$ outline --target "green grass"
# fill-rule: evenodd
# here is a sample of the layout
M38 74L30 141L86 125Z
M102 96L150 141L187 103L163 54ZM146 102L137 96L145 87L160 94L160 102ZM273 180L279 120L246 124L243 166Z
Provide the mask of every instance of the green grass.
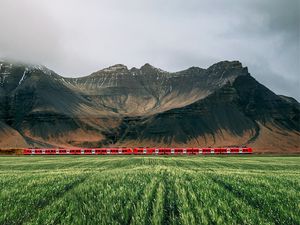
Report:
M0 224L152 224L300 224L300 157L263 157L255 156L223 157L140 157L136 156L56 157L30 157L0 157Z

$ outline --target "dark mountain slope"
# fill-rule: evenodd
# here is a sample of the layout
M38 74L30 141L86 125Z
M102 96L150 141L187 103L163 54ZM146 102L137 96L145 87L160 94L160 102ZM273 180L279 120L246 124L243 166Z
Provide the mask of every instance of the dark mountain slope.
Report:
M252 119L260 122L263 124L271 123L280 127L284 130L286 129L293 131L300 132L300 122L299 118L300 114L300 105L295 99L289 98L283 96L279 96L275 94L267 88L256 81L253 77L249 76L242 77L238 77L235 81L233 86L237 91L239 97L237 100L237 105L243 110L244 114Z
M92 104L77 93L65 86L61 80L62 78L53 72L43 67L37 66L31 66L19 64L6 64L2 63L1 70L1 78L2 84L0 88L1 92L0 100L1 112L1 121L17 131L30 143L39 143L44 141L48 142L51 139L58 139L61 137L78 132L83 134L88 132L87 140L90 140L89 135L93 134L92 136L98 137L98 142L101 138L101 131L107 127L111 127L111 125L105 125L100 118L103 117L102 110L95 108ZM68 140L68 142L76 142L76 135L73 140Z
M124 134L119 135L124 138L119 141L126 141L126 139L149 140L152 142L165 143L169 145L173 143L183 143L188 144L190 141L199 137L203 137L205 143L206 135L210 137L208 141L210 143L210 139L216 139L217 135L222 135L223 132L227 132L237 137L242 137L247 132L255 134L255 130L257 126L255 122L243 114L243 113L235 103L236 98L238 97L235 89L229 84L212 94L206 98L184 107L170 110L153 116L137 118L133 121L129 120L125 121L123 125L127 129L123 129Z
M298 102L289 98L278 96L262 85L249 75L239 76L233 83L229 83L206 98L185 107L174 109L155 115L148 117L140 117L133 120L128 118L124 121L118 134L120 144L135 142L156 143L178 146L183 144L187 146L193 143L198 143L201 145L222 146L229 141L234 145L252 145L265 150L276 151L279 149L291 149L291 151L295 151L299 150L300 133L299 124L300 106ZM256 141L260 137L264 136L265 142L261 143L257 146ZM274 146L276 149L271 149L277 140L281 137L280 146Z

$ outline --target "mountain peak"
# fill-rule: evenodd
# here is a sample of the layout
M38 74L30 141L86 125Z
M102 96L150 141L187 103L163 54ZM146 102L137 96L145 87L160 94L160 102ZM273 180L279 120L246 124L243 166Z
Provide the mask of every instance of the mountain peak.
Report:
M242 63L239 61L221 61L219 62L214 64L207 69L222 69L226 68L224 69L231 68L243 68Z
M157 68L148 63L146 63L142 66L141 66L140 70L141 68L142 70L145 69L157 69Z
M222 61L217 63L216 63L211 66L207 69L207 72L211 74L213 76L218 77L221 79L227 79L231 77L232 78L245 75L248 75L248 69L247 67L243 67L241 62L237 61Z
M114 65L109 67L102 70L102 71L107 72L112 72L124 70L128 70L127 66L126 66L122 64L116 64Z
M7 75L13 73L13 71L18 70L22 70L27 72L27 73L35 71L39 71L43 73L49 75L51 75L56 74L51 70L46 67L46 66L39 64L34 64L19 62L10 61L6 60L0 60L0 73L3 74Z
M140 69L142 71L154 71L164 73L165 73L167 72L159 68L157 68L148 63L144 64Z

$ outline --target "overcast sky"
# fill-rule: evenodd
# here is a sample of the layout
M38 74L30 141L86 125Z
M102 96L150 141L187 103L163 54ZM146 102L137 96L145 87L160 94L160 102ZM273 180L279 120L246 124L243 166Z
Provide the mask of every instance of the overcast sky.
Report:
M139 67L147 62L168 71L176 71L185 69L192 66L206 68L212 64L222 60L238 60L248 67L252 76L278 94L289 95L300 100L300 93L297 89L300 85L300 0L124 0L0 0L0 58L4 57L33 63L43 64L61 75L74 77L86 75L105 67L119 63L125 64L129 67Z

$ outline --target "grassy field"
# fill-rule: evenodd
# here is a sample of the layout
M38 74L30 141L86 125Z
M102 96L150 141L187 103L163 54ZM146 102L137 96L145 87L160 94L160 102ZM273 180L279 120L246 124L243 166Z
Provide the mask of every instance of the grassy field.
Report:
M300 224L300 157L263 157L259 156L223 157L139 157L135 156L95 157L30 157L0 157L0 224L152 224Z

